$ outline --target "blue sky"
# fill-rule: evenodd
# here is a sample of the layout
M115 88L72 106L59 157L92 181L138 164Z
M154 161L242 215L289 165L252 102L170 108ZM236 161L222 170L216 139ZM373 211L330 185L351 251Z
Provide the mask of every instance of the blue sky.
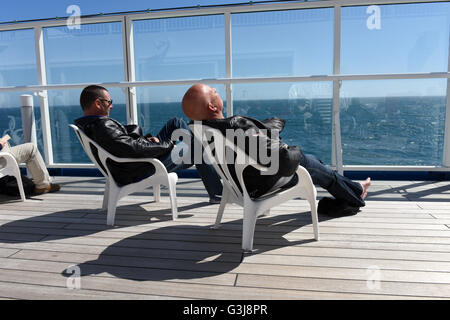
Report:
M19 20L41 19L45 18L62 17L68 16L66 9L71 5L79 5L82 15L96 14L101 13L109 13L140 10L173 8L189 6L227 4L247 2L246 1L232 0L129 0L125 1L121 0L15 0L11 1L7 0L2 0L0 4L0 22Z

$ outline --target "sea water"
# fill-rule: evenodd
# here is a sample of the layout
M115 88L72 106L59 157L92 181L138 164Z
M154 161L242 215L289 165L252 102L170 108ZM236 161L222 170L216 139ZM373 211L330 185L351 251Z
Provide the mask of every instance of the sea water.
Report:
M441 165L443 148L445 115L445 97L436 96L426 97L364 97L341 100L340 125L342 140L342 152L344 164L351 165ZM304 152L316 155L325 163L330 164L332 153L332 99L290 99L283 100L234 101L234 114L252 117L261 120L272 117L279 117L286 120L285 129L279 134L286 144L300 146ZM72 106L50 106L50 115L53 155L55 163L89 163L88 159L69 125L77 118L82 116L80 105ZM179 117L189 121L182 112L180 103L139 103L138 108L138 120L144 132L156 135L170 117ZM21 115L19 107L6 108L0 106L0 134L10 134L12 146L23 142ZM115 104L110 116L123 123L126 123L125 105ZM39 108L35 106L35 115L39 149L43 154L43 142Z

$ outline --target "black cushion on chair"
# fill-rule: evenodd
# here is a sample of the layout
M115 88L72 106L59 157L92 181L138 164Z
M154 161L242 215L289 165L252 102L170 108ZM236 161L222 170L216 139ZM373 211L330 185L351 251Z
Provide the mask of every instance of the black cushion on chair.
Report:
M318 213L332 217L337 217L354 215L361 210L357 207L353 207L347 204L344 200L325 197L319 201L318 206Z

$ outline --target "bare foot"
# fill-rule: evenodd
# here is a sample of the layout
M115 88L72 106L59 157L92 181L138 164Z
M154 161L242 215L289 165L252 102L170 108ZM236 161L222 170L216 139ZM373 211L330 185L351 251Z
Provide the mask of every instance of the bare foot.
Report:
M369 176L365 181L361 182L360 183L363 189L363 191L360 198L365 199L368 193L368 188L369 188L371 184L371 180Z

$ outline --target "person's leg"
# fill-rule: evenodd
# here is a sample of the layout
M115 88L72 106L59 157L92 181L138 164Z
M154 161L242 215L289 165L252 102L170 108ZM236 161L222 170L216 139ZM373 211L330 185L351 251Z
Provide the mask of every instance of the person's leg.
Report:
M172 158L172 154L170 153L168 153L168 154L158 159L163 163L163 164L166 168L168 172L175 172L181 170L190 168L193 165L191 164L182 162L178 163L175 163Z
M167 141L172 139L173 132L178 129L184 129L188 131L183 136L189 139L191 141L182 141L185 143L184 147L189 148L191 152L189 152L190 156L187 162L181 162L177 161L175 163L171 153L160 159L163 163L169 172L179 171L191 167L194 163L194 140L188 126L183 119L176 118L172 118L165 124L156 137L161 141ZM217 199L218 196L222 195L222 185L220 179L213 166L207 164L202 163L198 164L195 164L210 199ZM183 148L178 148L176 152L179 160L183 158Z
M189 141L183 145L179 144L175 145L174 150L166 155L159 159L164 165L168 171L168 172L172 172L181 170L186 169L192 166L194 162L185 161L183 155L184 151L187 151L190 147L191 141ZM159 132L156 137L161 141L167 141L172 140L172 135L174 131L178 129L183 129L187 131L183 136L189 137L190 140L192 136L187 125L183 119L177 118L172 118L166 122ZM171 158L176 154L177 159Z
M218 200L218 197L222 195L222 185L219 177L212 165L204 164L196 164L196 168L200 176L211 201ZM174 172L190 168L192 164L181 163L177 164L172 161L171 153L160 159L160 160L166 168L168 172Z
M222 195L223 187L219 176L212 165L204 164L196 164L196 167L211 201L218 200L218 197Z
M362 188L363 186L363 192L361 196L362 199L365 199L367 197L368 191L369 186L370 188L371 183L371 179L369 176L365 181L361 182Z
M180 129L184 129L190 132L188 126L184 120L179 118L173 118L169 120L168 120L164 126L161 129L156 137L161 141L167 141L172 140L172 135L175 130Z
M357 207L361 207L365 206L365 203L361 196L366 192L368 187L364 189L362 184L355 182L333 170L324 164L313 155L304 154L301 160L300 165L304 167L310 174L314 184L318 185L325 189L333 196L337 199L345 200L350 206Z
M37 189L46 188L50 185L50 179L49 174L41 155L37 148L34 144L30 143L27 143L11 147L7 145L2 151L6 151L12 154L18 163L25 163L32 176Z

